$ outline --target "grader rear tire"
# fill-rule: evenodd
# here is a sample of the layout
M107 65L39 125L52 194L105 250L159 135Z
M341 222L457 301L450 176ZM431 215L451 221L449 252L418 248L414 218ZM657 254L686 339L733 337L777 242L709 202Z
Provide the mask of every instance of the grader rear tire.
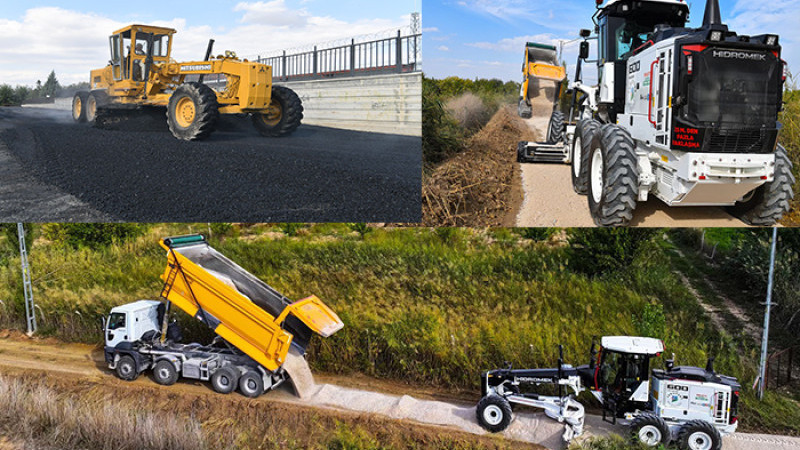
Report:
M167 111L167 117L170 130L175 137L182 140L193 141L205 139L214 131L219 117L218 105L215 92L206 85L195 82L190 82L182 85L176 89L170 98Z
M677 438L677 445L680 450L721 450L722 446L722 439L718 430L711 423L701 420L694 420L686 423L680 428Z
M591 215L596 225L606 227L620 227L627 226L632 219L638 198L638 168L633 139L625 130L614 124L606 124L599 130L592 142L588 170L589 187L588 198Z
M597 121L593 119L581 119L577 124L573 140L572 147L571 163L572 183L574 191L581 195L586 195L588 191L588 170L591 153L591 145L595 135L599 132L601 124Z
M72 103L72 116L74 121L78 123L84 123L87 121L86 114L86 104L89 93L84 91L80 91L75 93Z
M756 189L748 199L728 208L729 213L739 218L747 224L755 226L772 226L790 209L790 203L794 197L793 186L796 180L792 172L792 162L783 146L778 145L775 152L776 159L774 169L774 180Z
M272 100L269 107L269 111L265 114L257 113L252 113L252 120L255 127L261 135L268 137L280 137L287 136L294 132L300 125L303 118L303 113L304 109L300 98L295 92L288 88L281 86L273 86L272 91Z
M562 141L564 137L564 114L560 111L554 111L551 116L548 129L547 140L547 144L556 144Z

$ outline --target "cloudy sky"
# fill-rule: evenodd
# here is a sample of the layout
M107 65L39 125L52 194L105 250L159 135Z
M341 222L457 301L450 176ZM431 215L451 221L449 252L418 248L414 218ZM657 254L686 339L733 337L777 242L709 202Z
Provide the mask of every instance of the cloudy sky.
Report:
M33 85L39 80L44 81L52 69L62 85L88 80L89 70L104 67L108 61L108 37L113 31L133 23L140 23L172 27L178 31L173 48L173 57L178 61L203 59L208 39L215 38L215 54L220 54L225 50L234 50L241 56L250 56L288 48L296 48L363 35L370 35L409 26L411 13L419 9L420 0L371 1L367 0L284 0L256 1L196 0L148 1L132 2L89 0L24 0L20 1L0 0L0 84Z
M524 42L556 43L560 40L571 40L578 36L579 28L591 28L591 15L595 12L594 0L424 0L423 37L424 70L427 75L438 78L454 75L469 78L479 77L518 81L521 77ZM792 73L800 73L800 0L720 0L722 20L734 31L740 34L776 33L780 35L783 49L782 57L786 60ZM706 0L690 0L690 26L697 28L702 22ZM577 44L565 46L564 55L570 74L574 74L574 66L577 56ZM587 72L587 81L595 75Z

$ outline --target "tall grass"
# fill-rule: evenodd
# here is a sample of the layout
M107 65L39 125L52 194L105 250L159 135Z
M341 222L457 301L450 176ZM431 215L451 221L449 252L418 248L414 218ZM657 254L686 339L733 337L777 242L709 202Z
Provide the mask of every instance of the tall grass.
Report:
M794 78L790 76L786 83L788 87L784 92L784 110L780 115L779 120L783 126L780 132L779 142L785 147L794 166L794 174L796 178L800 180L800 89L797 88ZM791 226L795 226L800 225L800 183L796 183L794 188L795 190L795 197L792 204L793 210L784 220L784 224Z

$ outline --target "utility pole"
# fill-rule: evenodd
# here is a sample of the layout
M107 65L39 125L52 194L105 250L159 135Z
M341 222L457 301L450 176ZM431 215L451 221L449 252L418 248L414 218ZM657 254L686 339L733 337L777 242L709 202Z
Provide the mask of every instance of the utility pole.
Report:
M759 381L758 398L762 399L765 391L766 383L766 370L769 332L770 312L772 304L772 295L776 252L777 236L777 228L773 228L773 233L771 247L769 272L768 281L768 286L762 343L760 368Z
M37 327L36 323L35 312L30 273L30 267L28 262L28 258L25 239L24 223L18 223L17 228L19 241L23 286L26 317L27 333L29 336L36 332Z

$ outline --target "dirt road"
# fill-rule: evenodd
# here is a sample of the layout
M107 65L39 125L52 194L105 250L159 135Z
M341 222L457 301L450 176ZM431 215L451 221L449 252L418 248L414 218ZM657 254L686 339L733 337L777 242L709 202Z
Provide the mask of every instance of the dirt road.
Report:
M524 201L517 217L517 226L524 227L591 227L595 226L590 215L587 198L574 192L571 182L570 166L565 164L529 163L521 166ZM730 215L722 207L669 207L659 200L652 198L648 202L638 204L630 226L653 227L742 227L747 225ZM534 110L534 117L525 121L541 139L545 136L549 120L550 106Z
M264 138L256 132L248 118L225 116L209 139L197 143L176 140L168 130L163 112L157 110L103 129L73 123L69 111L40 108L0 108L0 176L0 221L46 221L105 220L147 222L231 222L419 222L421 215L421 138L415 137L352 131L304 125L287 138Z
M409 395L390 394L344 386L346 378L339 379L343 384L336 384L336 377L326 377L326 383L313 385L310 395L301 400L287 387L268 393L254 402L280 402L339 411L371 414L485 436L486 432L476 424L474 404L448 400L422 399ZM100 350L91 346L59 343L53 340L40 341L15 338L0 338L0 374L5 370L21 370L77 377L111 385L118 389L143 387L168 390L174 395L188 395L217 396L206 383L192 382L182 382L170 387L159 386L147 377L142 377L131 383L126 383L114 377L106 367ZM541 414L527 410L515 412L515 419L503 435L508 439L539 444L552 449L560 449L563 426ZM800 447L800 438L738 433L725 438L725 450L752 450L768 444L771 448L780 450ZM585 437L607 434L612 431L625 432L620 428L605 423L595 416L587 416Z

